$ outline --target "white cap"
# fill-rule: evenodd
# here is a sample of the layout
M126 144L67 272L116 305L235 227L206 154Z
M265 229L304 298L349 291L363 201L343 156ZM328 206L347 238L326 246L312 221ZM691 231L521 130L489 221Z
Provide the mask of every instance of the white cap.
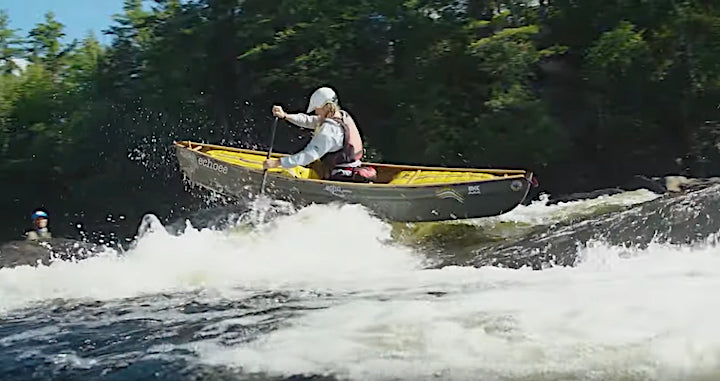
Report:
M307 111L308 113L312 111L316 108L323 106L327 102L332 102L337 103L338 101L336 93L332 89L328 87L321 87L314 91L310 98L310 99Z

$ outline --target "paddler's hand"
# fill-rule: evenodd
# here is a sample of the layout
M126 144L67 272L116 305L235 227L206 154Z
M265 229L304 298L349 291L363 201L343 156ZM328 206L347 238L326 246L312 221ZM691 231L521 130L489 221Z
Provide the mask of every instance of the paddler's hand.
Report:
M273 105L272 111L273 115L281 119L285 119L285 118L287 115L280 105L279 106L275 105L274 107Z
M268 159L263 162L263 168L266 169L277 168L281 166L280 161L281 160L274 158L270 158L272 159Z

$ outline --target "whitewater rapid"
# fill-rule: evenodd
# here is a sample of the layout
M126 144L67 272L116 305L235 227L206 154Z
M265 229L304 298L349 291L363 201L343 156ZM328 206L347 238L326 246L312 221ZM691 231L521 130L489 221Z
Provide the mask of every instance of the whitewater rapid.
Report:
M394 283L374 284L375 297L355 300L338 306L307 314L285 329L281 329L250 345L230 348L210 343L193 343L206 361L288 376L295 374L342 374L354 379L422 379L437 375L463 379L549 378L596 374L598 379L634 376L651 379L686 379L701 375L720 377L720 329L716 323L720 317L720 257L715 249L684 250L655 246L641 252L627 252L620 249L598 245L583 252L578 267L532 271L485 268L480 269L450 268L420 272L399 282L417 292L413 294L393 290Z
M609 195L602 195L595 198L551 204L549 195L541 194L538 199L527 205L521 205L508 213L493 217L471 220L471 222L480 225L489 225L499 222L516 222L536 225L557 223L574 218L590 217L600 211L616 211L621 209L657 199L662 196L644 189Z
M0 269L0 313L6 315L59 300L113 304L154 295L191 295L199 303L226 303L262 293L283 292L308 309L290 317L274 329L251 340L228 343L221 334L232 326L257 324L260 318L231 316L207 324L202 332L220 332L220 336L198 334L182 343L168 344L163 353L176 349L189 350L195 363L287 378L297 374L326 375L356 380L423 379L543 380L572 379L676 380L720 378L720 273L720 254L714 245L698 243L688 247L653 244L644 249L625 248L594 242L579 251L576 265L541 270L451 266L430 269L423 253L391 241L391 226L374 218L359 206L311 206L252 230L223 230L187 228L178 236L167 233L160 223L153 220L132 249L121 255L110 251L105 255L77 262L61 262L46 266ZM156 312L126 305L133 315L176 322L203 320L163 308L158 300ZM537 221L540 204L520 208L504 217ZM588 203L545 207L548 215L582 210ZM48 331L30 332L6 342L53 334L51 326ZM630 205L653 197L634 194L634 201L615 198L617 204ZM78 359L82 365L93 359Z

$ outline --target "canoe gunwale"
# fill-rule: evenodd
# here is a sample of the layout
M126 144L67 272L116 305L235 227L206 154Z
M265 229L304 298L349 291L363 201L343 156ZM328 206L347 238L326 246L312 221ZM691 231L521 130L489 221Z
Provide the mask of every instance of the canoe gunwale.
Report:
M486 183L520 179L530 182L534 173L523 170L516 170L464 168L420 166L362 162L366 165L404 170L426 170L448 172L487 173L499 175L504 174L505 176L486 179L451 182L416 184L365 183L303 178L285 176L272 172L268 172L268 176L278 180L284 181L306 183L315 183L319 185L333 185L346 187L394 189L423 188L428 189L459 186L469 186ZM181 148L201 156L253 173L262 175L263 171L247 167L216 158L206 153L192 148L193 145L235 152L255 154L265 156L267 152L210 144L192 142L187 141L177 141L173 143L177 148ZM271 157L282 157L289 155L280 153L272 153Z

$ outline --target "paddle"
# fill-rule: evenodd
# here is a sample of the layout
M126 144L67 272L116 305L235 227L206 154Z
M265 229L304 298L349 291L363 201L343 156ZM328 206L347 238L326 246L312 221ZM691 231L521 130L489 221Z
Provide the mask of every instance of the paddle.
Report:
M268 151L266 159L270 159L273 147L276 129L278 121L278 117L276 115L272 128L271 139L269 151ZM267 169L264 169L263 174L263 178L261 184L260 194L264 194L264 190L267 176Z

